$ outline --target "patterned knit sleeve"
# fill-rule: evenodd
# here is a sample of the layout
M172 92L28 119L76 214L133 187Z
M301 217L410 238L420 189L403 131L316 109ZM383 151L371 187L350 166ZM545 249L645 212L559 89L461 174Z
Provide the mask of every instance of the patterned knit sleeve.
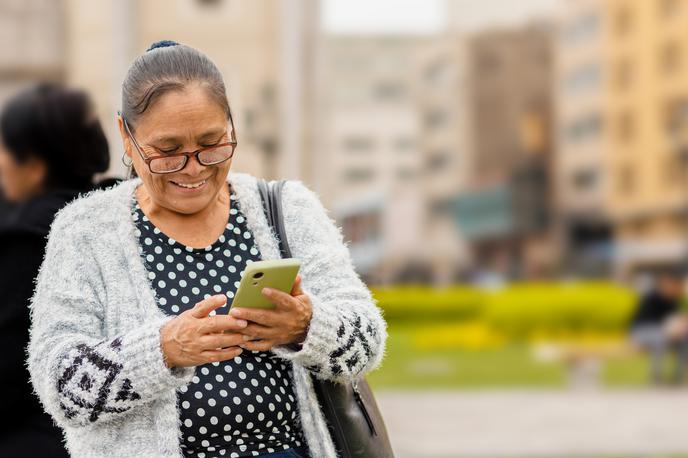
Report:
M193 373L193 368L170 370L165 366L160 345L160 328L169 317L144 323L120 335L106 338L103 323L105 292L101 285L94 284L91 273L99 271L89 254L88 238L76 236L67 223L58 217L51 231L44 259L36 283L36 289L31 302L31 326L28 350L28 367L34 389L45 409L60 425L85 426L119 418L143 404L148 403L188 382Z
M344 243L341 231L329 216L317 196L300 182L292 180L285 185L283 199L285 226L288 240L293 256L301 260L301 273L304 293L308 294L313 304L313 314L306 338L299 351L283 346L272 349L278 356L289 359L311 371L319 378L337 381L348 381L372 370L380 364L384 354L386 338L386 324L368 289L354 270L348 249Z

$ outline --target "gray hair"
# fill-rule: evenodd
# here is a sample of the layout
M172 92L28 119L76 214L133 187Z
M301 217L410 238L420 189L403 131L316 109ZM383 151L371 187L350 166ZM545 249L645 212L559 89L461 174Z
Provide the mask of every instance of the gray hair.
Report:
M230 122L232 117L222 76L215 64L204 54L191 47L171 41L161 41L153 44L146 52L135 59L127 73L122 86L122 106L121 115L133 129L141 116L156 100L169 91L179 90L194 82L202 83L207 89L212 98L221 106Z

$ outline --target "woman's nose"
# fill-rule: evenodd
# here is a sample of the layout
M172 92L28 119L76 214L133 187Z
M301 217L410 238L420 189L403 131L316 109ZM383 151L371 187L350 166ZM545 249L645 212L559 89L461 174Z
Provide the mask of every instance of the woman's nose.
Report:
M195 175L203 171L206 166L202 165L198 160L196 156L191 156L188 160L186 165L182 171L182 172L186 173L190 175Z

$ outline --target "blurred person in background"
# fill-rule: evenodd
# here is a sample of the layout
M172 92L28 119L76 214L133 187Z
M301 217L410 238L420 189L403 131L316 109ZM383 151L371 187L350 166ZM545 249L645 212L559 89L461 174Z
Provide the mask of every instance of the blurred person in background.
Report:
M653 383L664 383L664 364L667 353L673 351L676 355L676 362L672 380L675 384L684 381L686 368L688 364L688 329L684 315L679 312L684 290L684 281L683 274L680 270L665 269L658 273L653 287L649 291L642 295L630 322L630 334L632 342L649 353L650 357L650 378Z
M9 101L0 114L0 186L6 199L13 203L12 208L6 207L0 221L0 346L2 353L0 360L0 409L5 419L0 435L0 457L57 457L68 456L62 441L62 433L45 412L32 390L25 364L25 349L29 341L29 304L34 288L34 281L43 258L47 235L56 212L79 194L93 188L94 175L105 171L109 164L108 143L87 94L83 91L70 89L54 84L42 84L21 92Z
M46 409L66 432L68 451L76 457L143 456L235 456L335 458L334 446L315 394L311 376L333 381L352 381L378 366L384 353L387 327L368 289L356 274L342 235L314 193L298 181L287 181L282 194L283 216L290 249L301 262L301 273L289 293L264 288L263 294L277 306L272 311L227 306L249 262L280 257L278 242L266 220L255 176L230 171L237 140L223 78L216 65L196 49L168 41L155 43L132 63L123 83L121 115L118 120L125 153L123 160L138 176L106 191L78 199L61 211L53 225L31 305L32 328L27 360L33 384Z
M11 205L5 198L0 191L0 221L4 221L7 217L8 216L11 209Z

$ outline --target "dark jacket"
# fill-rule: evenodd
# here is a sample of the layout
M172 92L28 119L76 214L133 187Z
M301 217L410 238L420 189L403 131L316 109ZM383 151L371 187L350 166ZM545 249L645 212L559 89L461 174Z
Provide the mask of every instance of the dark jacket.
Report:
M638 306L631 320L631 328L646 325L661 325L667 318L679 310L679 301L671 298L665 297L657 291L651 291L640 299Z
M0 457L68 457L67 451L62 443L62 433L39 403L38 397L33 394L25 364L26 358L25 349L28 344L30 322L28 305L34 289L34 280L41 264L50 227L57 211L79 195L79 191L60 190L46 193L18 206L2 208L0 215L0 305L0 390L0 411L4 416L3 427L0 431Z

